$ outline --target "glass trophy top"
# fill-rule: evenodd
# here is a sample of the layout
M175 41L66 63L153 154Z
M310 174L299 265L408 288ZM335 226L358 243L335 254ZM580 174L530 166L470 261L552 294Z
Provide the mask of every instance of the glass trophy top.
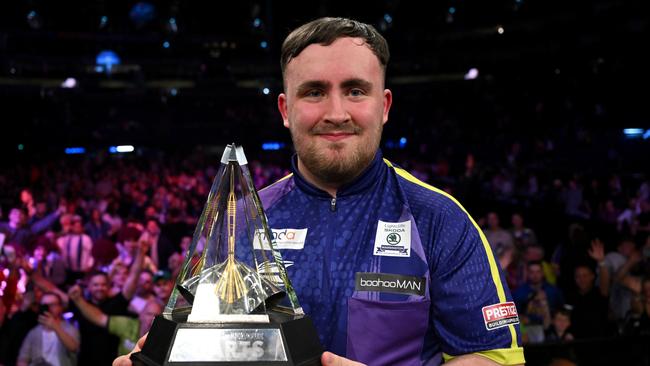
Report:
M164 310L164 316L186 314L188 322L216 323L269 322L267 311L272 310L294 315L304 315L287 275L281 255L275 246L260 199L254 186L242 147L231 144L225 148L219 169L213 183L176 282L172 295Z

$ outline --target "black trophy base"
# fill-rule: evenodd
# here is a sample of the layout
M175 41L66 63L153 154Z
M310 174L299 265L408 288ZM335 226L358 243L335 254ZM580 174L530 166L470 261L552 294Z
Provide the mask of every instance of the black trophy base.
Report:
M160 316L156 317L148 334L147 339L141 351L131 355L132 366L203 366L222 365L245 366L273 365L292 366L321 366L320 359L323 350L311 319L307 316L296 318L273 312L269 314L271 323L241 323L223 324L189 323L182 320ZM271 342L271 346L264 344ZM264 354L260 359L256 357Z

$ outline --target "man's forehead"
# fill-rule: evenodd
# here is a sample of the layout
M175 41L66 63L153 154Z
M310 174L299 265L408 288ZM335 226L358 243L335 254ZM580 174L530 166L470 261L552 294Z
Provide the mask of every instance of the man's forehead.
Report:
M362 38L343 37L336 40L331 45L313 44L309 45L297 56L291 59L287 65L286 74L289 78L310 79L318 80L324 77L333 78L339 76L342 78L351 78L358 77L358 73L364 73L381 72L381 65L377 57Z

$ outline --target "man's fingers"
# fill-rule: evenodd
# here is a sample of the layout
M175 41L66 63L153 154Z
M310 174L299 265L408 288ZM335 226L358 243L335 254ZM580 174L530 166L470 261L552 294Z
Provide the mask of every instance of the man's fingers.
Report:
M130 359L130 355L135 352L139 352L143 346L146 340L148 334L147 332L144 336L139 339L134 348L129 354L125 355L119 357L114 360L112 366L132 366L132 363Z
M146 340L148 333L148 332L140 338L137 343L135 348L134 348L133 352L136 352L141 350Z
M112 366L132 366L132 364L129 357L131 356L129 355L124 355L119 357L114 360Z
M336 355L330 352L324 352L321 358L321 362L323 366L365 366L364 364L350 360L346 358Z

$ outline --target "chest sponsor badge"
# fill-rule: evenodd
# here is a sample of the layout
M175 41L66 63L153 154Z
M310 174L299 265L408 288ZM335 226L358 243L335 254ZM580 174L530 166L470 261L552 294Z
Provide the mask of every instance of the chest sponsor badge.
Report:
M518 324L519 320L516 305L512 302L507 302L486 306L482 308L482 312L485 324L487 330L492 330L512 324Z
M426 281L424 277L420 277L394 274L379 273L357 272L355 276L355 291L371 291L395 293L411 295L418 295L423 296L425 293L425 287Z
M272 239L275 241L277 249L285 249L300 250L304 248L305 241L308 228L300 229L285 228L287 229L271 229ZM262 249L262 242L265 248L269 248L268 242L262 230L259 229L254 239L254 249Z
M411 245L411 222L409 221L395 223L391 222L384 222L379 219L378 223L373 252L374 255L379 256L402 257L410 257Z

